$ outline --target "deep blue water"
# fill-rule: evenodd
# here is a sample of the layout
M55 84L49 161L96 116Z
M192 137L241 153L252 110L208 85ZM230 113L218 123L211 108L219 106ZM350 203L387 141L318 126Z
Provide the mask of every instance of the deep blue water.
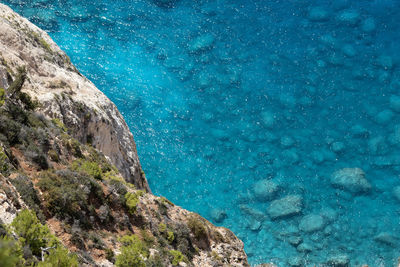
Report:
M400 184L400 96L400 0L325 1L297 0L199 0L195 1L139 0L92 1L38 0L34 1L8 0L3 1L44 29L68 54L83 74L89 78L118 106L134 135L141 161L153 192L165 196L182 207L199 213L219 225L228 227L243 240L250 263L273 262L281 266L293 265L297 258L305 265L326 263L329 258L342 255L350 259L351 265L392 266L400 255L400 201L394 192ZM334 172L345 167L362 169L372 188L365 194L355 194L332 185L331 178ZM303 197L303 207L300 213L281 219L272 219L266 212L272 201L294 193ZM255 183L264 179L272 180L280 189L267 200L254 197ZM323 225L311 233L298 225L309 214L321 215ZM225 212L227 217L221 222L216 222L212 212ZM302 244L290 244L294 238L300 238Z

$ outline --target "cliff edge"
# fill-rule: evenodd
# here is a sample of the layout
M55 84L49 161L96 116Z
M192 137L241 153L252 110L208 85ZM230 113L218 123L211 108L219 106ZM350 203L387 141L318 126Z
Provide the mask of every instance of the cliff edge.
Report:
M68 57L51 39L46 33L15 13L5 5L0 4L0 261L3 266L203 266L248 266L242 242L228 229L217 227L198 215L176 206L165 198L152 195L141 167L132 134L115 105L73 66Z
M24 18L18 15L5 5L0 5L0 58L3 64L0 70L0 87L5 88L9 85L10 77L18 66L25 66L28 78L23 85L22 90L38 100L41 104L38 110L50 118L57 118L67 126L73 136L83 143L89 143L99 150L113 162L127 181L133 183L137 188L149 191L148 185L141 168L134 140L129 128L113 103L73 66L69 58L52 40L47 34Z

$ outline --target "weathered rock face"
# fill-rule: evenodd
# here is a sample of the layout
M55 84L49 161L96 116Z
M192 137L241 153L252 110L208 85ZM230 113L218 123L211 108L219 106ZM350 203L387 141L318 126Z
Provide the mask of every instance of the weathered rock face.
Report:
M67 56L51 39L46 33L15 13L7 6L0 4L0 61L7 64L0 69L0 87L6 88L11 79L10 75L20 66L26 66L28 80L24 84L22 90L41 102L41 111L49 117L60 119L68 128L73 136L83 143L88 142L105 154L116 166L127 181L133 183L137 188L149 191L146 179L142 171L133 137L126 123L114 104L74 67Z

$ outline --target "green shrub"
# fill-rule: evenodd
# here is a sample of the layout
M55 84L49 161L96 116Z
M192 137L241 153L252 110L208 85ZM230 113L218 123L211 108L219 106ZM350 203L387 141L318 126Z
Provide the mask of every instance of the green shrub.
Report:
M188 221L188 225L190 229L196 238L197 239L203 239L207 237L207 230L204 224L201 220L201 218L197 215L191 215Z
M30 208L34 211L42 223L46 220L41 210L41 202L39 198L38 197L38 193L33 184L31 180L27 177L22 175L18 175L15 179L11 179L11 182L15 187L23 200L28 206Z
M27 77L26 68L24 67L19 67L17 70L17 74L14 80L11 84L8 89L8 95L10 95L12 97L18 96L23 85Z
M44 169L48 169L49 166L46 155L43 152L40 148L33 143L31 143L26 150L24 154L26 158L33 162L34 163L41 169L46 170Z
M38 267L77 267L78 265L78 260L76 255L74 254L69 253L68 250L62 247L56 247L58 248L50 249L49 251L49 255L45 256L44 260L43 262L39 262Z
M166 232L167 228L166 224L162 223L160 223L158 227L159 232L162 233Z
M173 258L172 261L172 265L176 265L175 266L179 265L180 262L184 262L188 263L188 261L187 257L183 255L180 251L176 250L170 250L169 253Z
M131 193L129 192L125 194L125 203L129 210L131 214L134 214L136 211L137 206L139 202L139 197L143 195L144 193L144 191L138 190L134 193Z
M0 86L0 108L5 102L5 92L4 88L1 88Z
M147 247L151 247L154 244L155 240L154 236L148 233L149 232L144 229L141 229L140 232L141 235L143 240L145 243Z
M102 173L103 175L100 165L95 162L90 161L82 159L77 159L79 160L76 160L72 163L71 168L72 170L83 173L92 177L96 179L101 180L102 178Z
M172 231L168 231L167 234L167 241L168 239L169 243L172 243L174 240L175 239L174 234Z
M57 151L53 149L52 149L48 151L48 154L51 160L55 162L59 162L60 160L59 155Z
M41 255L41 248L45 247L58 245L58 241L50 232L47 226L41 224L33 211L27 210L22 210L16 217L11 224L12 228L19 238L19 242L21 242L22 246L28 246L34 255L39 256Z
M112 249L108 248L105 249L106 259L112 263L115 263L115 255Z
M8 175L9 169L8 158L4 151L4 150L0 145L0 173L6 176Z
M104 198L101 186L93 178L68 170L54 171L56 172L50 171L42 172L39 178L38 186L44 194L45 204L52 215L56 215L61 218L74 218L80 220L87 218L89 216L83 216L83 211L89 212L89 196L93 196L94 200L102 202Z
M0 265L3 267L8 267L21 266L23 262L22 253L22 248L14 241L7 237L0 237Z
M118 255L116 259L116 266L121 267L130 267L134 266L141 267L146 267L145 263L143 259L148 257L148 252L141 240L137 236L133 235L128 235L121 238L120 241L122 244L121 250L121 254Z
M68 129L67 128L64 124L65 123L62 123L60 119L56 118L55 118L51 120L54 125L58 128L62 130L63 132L67 132Z

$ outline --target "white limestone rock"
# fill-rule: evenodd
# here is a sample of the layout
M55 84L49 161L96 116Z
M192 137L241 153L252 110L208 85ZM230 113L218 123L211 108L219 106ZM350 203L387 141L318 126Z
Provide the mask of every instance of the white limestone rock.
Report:
M303 200L302 196L298 195L289 195L285 197L277 200L273 201L268 208L267 211L269 215L272 219L280 219L290 217L301 213L303 208Z
M332 186L343 190L348 191L354 194L366 193L371 190L371 185L365 177L365 174L363 170L359 168L343 168L333 173L331 178L331 182Z

